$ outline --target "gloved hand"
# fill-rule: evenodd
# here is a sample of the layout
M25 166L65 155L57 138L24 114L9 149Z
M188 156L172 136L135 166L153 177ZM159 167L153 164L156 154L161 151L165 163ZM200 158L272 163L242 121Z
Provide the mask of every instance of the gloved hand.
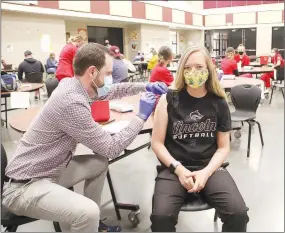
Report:
M153 93L153 94L157 95L161 95L167 93L168 89L167 85L165 83L161 82L156 82L154 83L147 83L146 86L146 90Z
M145 121L146 121L151 114L153 112L156 101L156 97L153 93L149 92L147 92L143 94L140 100L139 113L136 115L139 117Z

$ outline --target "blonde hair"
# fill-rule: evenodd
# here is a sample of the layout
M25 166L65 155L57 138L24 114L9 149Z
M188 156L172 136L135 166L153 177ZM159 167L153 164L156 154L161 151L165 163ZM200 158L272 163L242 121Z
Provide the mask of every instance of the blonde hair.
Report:
M187 49L181 57L180 60L174 85L174 89L178 91L182 90L186 85L184 78L184 68L187 61L190 55L196 52L200 52L204 55L207 66L207 67L209 74L208 80L205 83L207 91L213 94L222 98L226 99L226 95L225 92L220 85L219 81L217 77L217 73L215 69L208 51L205 47L201 47L192 46Z
M55 54L54 52L51 52L49 56L49 58L51 58L56 55Z
M68 39L68 43L70 43L78 41L84 41L84 40L83 36L78 34L79 35L72 36Z

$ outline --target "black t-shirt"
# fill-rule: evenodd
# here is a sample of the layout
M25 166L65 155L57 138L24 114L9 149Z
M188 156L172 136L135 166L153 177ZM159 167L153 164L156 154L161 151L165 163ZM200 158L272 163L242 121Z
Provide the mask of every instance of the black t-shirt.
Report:
M202 98L197 98L190 96L186 89L182 89L180 92L171 90L167 93L166 97L168 104L167 108L168 114L168 123L165 141L165 145L171 155L185 166L192 170L201 169L207 166L217 149L217 131L223 132L227 132L231 130L231 118L229 108L226 101L222 98L215 95L209 92Z

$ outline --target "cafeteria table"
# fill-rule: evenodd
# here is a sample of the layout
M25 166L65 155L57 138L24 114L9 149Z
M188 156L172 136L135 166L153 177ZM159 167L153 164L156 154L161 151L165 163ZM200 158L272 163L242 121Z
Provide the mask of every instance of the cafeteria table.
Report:
M246 69L242 68L237 71L241 74L251 73L249 74L255 74L257 78L257 74L265 73L269 73L274 72L274 68L272 67L253 67L253 69Z
M44 87L44 84L38 83L23 83L17 91L12 91L15 92L32 92L37 91L41 88ZM5 120L1 119L2 122L3 120L6 124L6 129L8 126L8 116L7 112L10 111L15 110L17 109L7 109L7 98L10 97L12 92L1 92L1 99L4 98L4 103L1 103L1 106L5 105L4 106L4 110L1 110L1 112L5 112Z
M133 204L118 203L116 197L115 191L112 182L110 173L108 170L107 174L107 178L109 185L113 202L118 220L122 220L121 219L120 209L127 210L131 211L128 216L129 221L133 224L134 227L138 225L139 221L138 214L140 213L140 209L139 205ZM14 117L9 121L11 128L21 133L25 133L34 118L38 115L42 108L42 107L27 108L29 109L21 111L21 117ZM110 119L115 121L113 122L126 121L131 121L133 117L135 117L139 109L139 105L140 95L135 96L127 97L120 99L120 102L125 102L132 105L134 109L134 112L122 113L117 112L110 110ZM124 158L146 147L150 146L150 141L134 149L125 149L123 154L114 159L109 160L109 165ZM153 114L145 123L142 129L139 134L151 134L153 126ZM104 122L100 124L108 124L108 122ZM111 126L112 122L110 122L108 126Z
M262 80L250 78L240 77L235 77L235 79L222 79L220 82L221 86L225 89L226 92L230 91L234 86L248 84L250 85L261 86L263 82Z

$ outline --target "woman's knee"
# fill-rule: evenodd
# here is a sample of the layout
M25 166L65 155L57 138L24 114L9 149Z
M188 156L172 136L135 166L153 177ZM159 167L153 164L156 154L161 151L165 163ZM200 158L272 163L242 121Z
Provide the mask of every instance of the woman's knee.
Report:
M152 222L151 229L154 232L173 232L175 231L175 227L177 223L177 219L176 217L172 215L162 214L152 214L150 218L151 222Z

